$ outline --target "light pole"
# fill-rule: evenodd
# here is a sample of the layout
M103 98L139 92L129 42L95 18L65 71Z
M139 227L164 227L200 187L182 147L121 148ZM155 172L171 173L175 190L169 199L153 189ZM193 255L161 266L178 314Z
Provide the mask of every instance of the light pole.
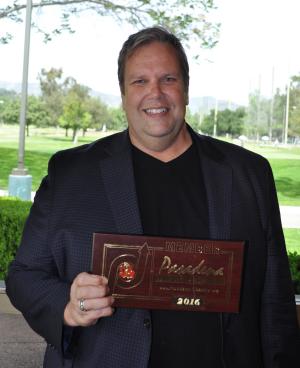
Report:
M215 102L214 118L213 133L213 137L216 137L217 135L217 126L218 110L218 100L216 97Z
M31 21L32 5L32 0L27 0L26 12L25 33L24 49L23 68L22 90L21 99L20 121L19 132L19 140L18 163L18 167L13 169L11 174L9 177L9 185L8 192L9 196L13 196L18 197L24 200L31 200L31 194L32 176L28 174L28 170L24 166L25 137L26 117L27 103L28 81L29 52L30 40Z
M289 109L290 91L290 78L288 81L287 87L286 104L285 122L284 135L284 144L287 145L288 141L288 134L289 116Z

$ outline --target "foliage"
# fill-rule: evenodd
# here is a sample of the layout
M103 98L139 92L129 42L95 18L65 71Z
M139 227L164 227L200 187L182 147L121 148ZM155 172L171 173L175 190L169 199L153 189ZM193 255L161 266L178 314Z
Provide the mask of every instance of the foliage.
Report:
M127 123L126 116L124 110L120 107L116 108L109 108L109 119L107 124L107 128L110 130L122 130L126 128L127 127Z
M271 139L282 139L283 129L283 122L285 118L285 104L286 96L281 94L279 89L277 89L273 99L266 98L260 95L259 91L255 91L249 95L249 101L245 123L246 128L245 133L248 137L257 138L257 139L261 136L267 135Z
M37 12L44 8L55 7L61 10L61 18L57 23L53 25L52 31L48 32L35 23L34 26L38 31L44 34L45 41L49 41L54 35L58 35L65 31L74 32L71 21L74 16L82 14L84 12L93 13L102 16L111 16L119 23L125 22L140 28L154 24L159 24L166 27L175 33L179 38L188 43L195 40L200 47L205 48L210 48L216 45L220 25L209 20L209 13L216 8L214 0L133 0L129 2L108 0L34 0L31 7ZM21 0L11 0L11 5L2 5L0 8L0 19L4 18L15 22L19 22L23 21L22 12L26 7L26 3ZM0 36L0 42L4 43L8 43L13 36L7 33Z
M26 116L26 121L27 137L29 134L29 126L32 125L41 127L49 125L50 120L48 115L46 111L44 103L40 97L32 96L28 96L28 105ZM16 98L14 97L6 100L2 107L0 111L0 120L7 124L18 124L19 120L21 104L20 98Z
M295 292L296 294L300 294L300 254L299 254L296 252L289 252L288 254L289 258L289 262L291 274Z
M22 201L17 199L0 197L0 279L4 279L6 275L8 266L13 259L16 253L21 238L21 234L23 229L26 218L29 212L31 206L31 202L27 201Z
M19 245L25 221L29 213L31 202L27 201L23 201L13 198L0 197L0 279L4 279L7 273L9 263L13 260ZM288 252L290 269L295 290L295 293L300 294L300 255L296 252Z
M224 135L228 134L232 137L236 137L242 134L243 128L243 122L245 115L245 109L241 107L235 110L226 109L218 112L219 113L215 114L215 110L211 110L209 115L205 116L201 125L201 132L212 135L213 133L215 121L216 123L216 131L217 135Z
M105 130L109 120L110 120L110 115L109 110L107 105L98 98L94 97L89 97L86 104L87 111L91 116L91 121L90 126L96 129L98 129Z
M86 87L77 83L74 79L73 81L73 85L68 91L65 97L63 107L63 112L59 120L60 125L66 129L71 128L73 131L73 142L76 143L77 139L77 133L79 129L85 130L90 127L92 119L91 114L87 110L87 103L89 96L89 89Z
M249 137L254 137L258 138L264 135L268 135L270 139L276 139L280 141L284 141L284 134L286 115L286 109L287 91L282 92L278 88L273 97L268 99L260 95L260 91L255 91L249 95L249 100L245 122L245 134ZM296 138L300 136L300 75L291 76L290 85L289 111L288 130L288 136Z
M2 102L3 100L3 104L5 100L9 98L16 97L17 95L16 91L12 90L8 90L4 88L0 88L0 98Z
M277 89L275 94L273 98L273 105L271 105L272 109L271 108L272 113L271 120L271 128L269 131L269 136L271 139L273 138L284 141L283 140L284 128L283 130L285 120L286 102L286 96L285 94L280 92L280 89Z
M42 69L38 76L40 84L40 88L42 93L42 98L45 104L46 109L49 116L50 121L50 125L55 126L59 125L58 118L62 115L63 109L63 99L65 95L67 80L61 81L63 72L62 69L59 69L51 68L49 71Z
M300 136L300 75L296 75L298 76L294 76L291 78L290 93L290 100L289 109L290 119L289 132L290 136Z
M249 137L256 138L258 139L260 136L269 135L270 117L270 102L271 100L261 96L260 91L257 90L250 94L249 95L249 99L246 117L245 122L246 128L244 133Z
M200 123L201 125L200 115L199 113L195 113L193 114L189 108L187 108L186 113L185 119L190 126L196 131L200 131Z

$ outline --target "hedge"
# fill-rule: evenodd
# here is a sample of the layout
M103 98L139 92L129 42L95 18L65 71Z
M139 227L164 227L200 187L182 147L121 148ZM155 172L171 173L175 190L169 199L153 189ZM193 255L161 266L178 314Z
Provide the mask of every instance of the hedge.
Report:
M290 267L295 294L300 294L300 254L299 254L296 252L289 252L288 254Z
M25 221L29 213L30 208L32 203L29 201L23 201L15 198L7 197L0 197L0 280L4 279L7 273L7 269L9 264L13 259L16 253L20 240Z
M5 278L9 264L14 257L19 244L25 221L28 215L32 203L29 201L22 201L16 198L0 197L0 280ZM290 268L295 292L295 294L300 294L300 254L293 252L294 253L288 252Z

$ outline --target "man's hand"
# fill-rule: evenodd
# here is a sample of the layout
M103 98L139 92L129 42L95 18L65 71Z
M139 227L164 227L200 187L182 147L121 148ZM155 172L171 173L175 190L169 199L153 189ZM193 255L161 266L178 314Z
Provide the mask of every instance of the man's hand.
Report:
M113 297L109 295L108 280L104 277L96 275L92 275L84 272L77 275L72 284L70 295L70 300L64 311L64 323L69 326L75 327L76 326L89 326L95 324L99 318L113 315L113 308L111 307L114 301ZM85 307L83 312L80 308L80 299L82 301L81 305Z

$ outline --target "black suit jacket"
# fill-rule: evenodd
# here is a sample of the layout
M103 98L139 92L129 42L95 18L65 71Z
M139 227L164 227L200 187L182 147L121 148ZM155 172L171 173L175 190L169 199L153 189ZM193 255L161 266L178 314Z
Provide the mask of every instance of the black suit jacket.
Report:
M92 232L143 234L139 213L128 132L125 131L90 144L57 153L50 159L48 174L43 180L37 194L24 230L22 241L15 260L11 264L6 282L8 294L13 304L21 311L32 328L48 342L44 366L58 368L64 366L76 367L133 368L147 367L151 343L151 328L149 312L144 310L118 308L112 317L100 319L95 326L72 329L72 339L68 351L63 346L64 338L70 330L63 328L63 311L69 299L70 284L78 273L91 270ZM274 183L270 166L264 158L239 147L197 134L190 130L199 152L207 195L209 215L209 231L212 239L246 239L247 243L241 300L240 314L221 314L224 368L287 368L300 367L299 359L300 347L295 305Z

